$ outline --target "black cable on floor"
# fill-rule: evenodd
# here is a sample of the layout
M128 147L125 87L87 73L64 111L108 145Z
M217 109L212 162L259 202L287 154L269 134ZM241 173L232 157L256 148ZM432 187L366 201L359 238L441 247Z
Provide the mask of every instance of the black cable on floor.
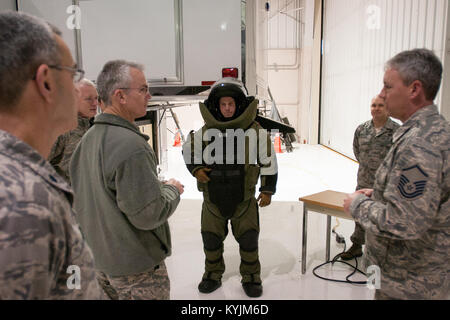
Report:
M367 281L353 281L348 278L352 277L357 271L365 276L367 275L362 271L358 269L358 262L356 257L354 257L355 262L355 266L352 265L346 262L341 260L337 260L340 256L340 255L346 251L346 245L345 241L343 237L334 232L334 228L332 232L336 234L336 241L339 243L343 243L344 245L344 250L340 253L336 255L333 259L317 266L313 269L313 274L317 277L323 280L343 283L356 284L367 284ZM331 263L332 265L336 262L337 262L345 264L353 268L353 271L346 278L346 280L342 280L327 278L321 276L316 273L316 270L323 266L328 264Z

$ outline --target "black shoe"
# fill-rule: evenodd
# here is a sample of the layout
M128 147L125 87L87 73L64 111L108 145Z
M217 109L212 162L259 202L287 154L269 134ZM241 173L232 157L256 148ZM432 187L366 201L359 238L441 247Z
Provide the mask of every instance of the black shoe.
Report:
M198 286L198 290L202 293L210 293L216 290L217 289L221 286L221 282L220 280L206 279L202 279L202 280Z
M350 260L354 258L361 257L363 253L362 252L362 246L353 244L349 250L343 253L339 256L342 260Z
M263 291L262 285L258 283L246 282L244 283L242 283L243 288L247 296L256 298L261 296Z

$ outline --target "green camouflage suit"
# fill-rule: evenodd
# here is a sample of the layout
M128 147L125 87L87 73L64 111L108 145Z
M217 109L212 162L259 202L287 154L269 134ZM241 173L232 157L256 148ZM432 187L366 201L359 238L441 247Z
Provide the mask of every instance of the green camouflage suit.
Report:
M225 270L225 266L223 258L223 243L228 233L228 223L230 219L233 234L240 246L240 254L241 258L240 271L243 283L248 282L261 283L258 253L259 220L258 205L255 198L256 184L261 173L261 192L275 193L277 167L275 153L268 133L255 120L258 101L254 100L237 119L227 122L222 122L217 120L203 103L200 103L200 109L206 125L195 133L191 133L183 147L183 152L189 171L194 175L198 169L206 167L213 169L209 175L211 181L207 183L198 183L198 189L203 192L204 200L202 208L201 229L206 259L203 279L220 280ZM196 146L202 148L195 158L195 139L202 140L202 135L206 133L208 129L219 129L223 134L228 134L226 130L236 130L241 129L248 134L252 131L260 133L257 144L252 144L247 140L245 146L245 164L238 166L231 164L221 165L217 163L207 164L212 160L204 158L199 159L198 155L202 155L209 143L203 141ZM252 158L261 148L261 140L266 140L267 152L258 153L258 161L252 162ZM225 154L223 154L225 159L228 152L224 145ZM228 204L234 201L234 206Z

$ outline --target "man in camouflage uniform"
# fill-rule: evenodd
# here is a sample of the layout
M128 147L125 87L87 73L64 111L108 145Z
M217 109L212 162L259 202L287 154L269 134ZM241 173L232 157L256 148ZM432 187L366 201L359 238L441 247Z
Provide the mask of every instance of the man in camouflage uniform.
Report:
M98 299L103 296L95 277L92 253L82 238L77 225L73 223L72 208L73 195L71 189L46 160L52 145L58 136L76 126L76 94L73 82L78 73L68 48L61 37L61 33L40 19L22 13L10 12L0 12L0 226L0 299Z
M392 136L399 125L390 119L384 101L377 96L372 99L371 108L372 119L358 126L354 134L353 149L355 156L359 163L357 179L357 185L356 190L367 188L372 188L375 178L376 171L391 147L392 143ZM353 258L362 256L362 246L365 242L365 234L364 230L360 224L356 222L354 231L351 237L352 247L340 256L343 260L349 260Z
M81 138L91 126L91 121L96 114L98 102L98 95L94 84L87 79L83 79L75 84L79 92L78 111L78 125L75 129L61 135L53 146L48 160L59 174L70 184L69 169L69 163L74 150Z
M74 152L69 167L72 185L76 195L75 202L76 218L86 239L94 254L99 281L111 299L170 299L170 283L164 261L171 253L171 238L168 218L173 214L177 207L184 189L179 181L172 179L164 183L159 181L156 173L157 159L148 142L149 137L141 133L134 123L135 119L145 115L150 96L142 65L121 60L115 60L105 64L97 79L99 95L104 103L104 112L95 118L93 127L84 135Z
M373 189L362 189L348 196L344 203L344 208L366 230L366 266L373 265L380 267L381 277L380 287L375 294L375 299L439 299L448 298L450 285L450 125L438 112L437 106L432 103L439 89L442 75L442 64L432 51L424 49L417 49L398 54L387 63L384 78L384 87L379 96L384 99L390 116L402 121L403 125L395 132L391 149L377 171Z

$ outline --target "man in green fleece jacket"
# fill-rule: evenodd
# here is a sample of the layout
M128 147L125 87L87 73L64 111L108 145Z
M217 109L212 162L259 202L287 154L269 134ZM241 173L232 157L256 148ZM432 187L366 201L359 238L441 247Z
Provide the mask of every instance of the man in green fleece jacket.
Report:
M157 162L154 152L147 142L149 137L141 133L133 123L135 119L144 116L150 96L142 65L120 60L107 62L98 77L97 82L99 95L105 106L104 112L95 118L93 127L85 134L74 152L70 165L70 174L75 195L75 204L76 218L87 241L93 252L99 282L112 299L170 299L170 284L164 260L171 252L171 242L169 226L167 220L172 215L180 201L180 196L183 192L183 185L173 178L164 183L158 180L156 168Z

